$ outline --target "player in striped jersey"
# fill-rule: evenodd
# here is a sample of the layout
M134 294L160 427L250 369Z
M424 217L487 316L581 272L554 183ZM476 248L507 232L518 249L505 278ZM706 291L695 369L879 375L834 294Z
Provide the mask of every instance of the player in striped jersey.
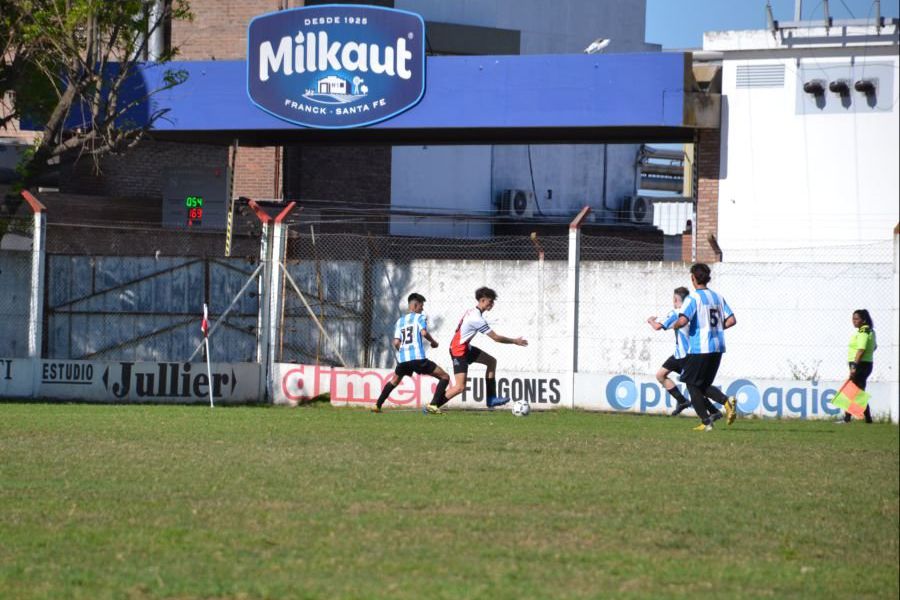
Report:
M676 416L689 407L690 403L683 395L673 380L668 378L669 373L674 372L681 374L683 370L688 345L687 332L683 329L674 330L675 338L675 352L663 364L656 374L657 380L676 401L676 406L671 415ZM673 298L673 308L666 317L660 317L652 316L647 319L648 324L655 330L669 330L677 320L684 300L689 294L689 290L683 286L674 289Z
M490 408L506 404L510 399L497 396L496 383L496 370L497 362L494 357L470 344L476 333L483 333L498 343L528 346L528 341L521 337L511 338L500 335L493 331L485 320L483 314L493 308L497 295L495 291L486 287L476 289L475 294L477 305L467 311L460 320L451 343L450 352L453 365L455 384L447 390L446 395L440 400L437 396L427 408L429 412L433 412L452 398L465 390L469 364L478 363L486 366L485 382L486 386L486 405Z
M415 373L431 375L439 380L431 404L436 404L442 399L449 384L449 375L439 366L426 358L426 351L423 340L427 340L433 348L437 348L439 344L430 334L426 317L423 313L425 298L421 294L413 293L408 296L408 306L409 312L396 321L392 342L397 354L398 363L393 376L383 388L372 412L381 412L383 405L393 390L405 376L411 376Z
M710 268L704 263L695 263L690 270L692 282L695 289L687 298L682 306L679 318L672 327L679 329L688 326L688 352L681 378L688 388L692 405L702 422L695 430L709 432L718 412L709 400L710 398L725 406L728 424L732 424L736 416L735 398L727 397L713 384L725 349L724 330L736 325L736 318L724 298L707 287L710 278Z

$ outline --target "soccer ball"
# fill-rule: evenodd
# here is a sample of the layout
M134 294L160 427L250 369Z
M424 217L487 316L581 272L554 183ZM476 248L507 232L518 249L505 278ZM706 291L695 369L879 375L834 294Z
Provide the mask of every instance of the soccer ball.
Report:
M518 417L523 417L527 416L530 412L530 406L528 402L524 400L518 400L513 403L512 408L512 414Z

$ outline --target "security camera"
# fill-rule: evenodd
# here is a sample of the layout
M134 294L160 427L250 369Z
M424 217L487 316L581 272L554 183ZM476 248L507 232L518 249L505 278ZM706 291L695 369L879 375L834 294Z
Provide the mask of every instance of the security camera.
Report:
M584 53L589 54L599 53L603 50L610 44L611 40L603 38L598 38L592 42L589 46L584 49Z

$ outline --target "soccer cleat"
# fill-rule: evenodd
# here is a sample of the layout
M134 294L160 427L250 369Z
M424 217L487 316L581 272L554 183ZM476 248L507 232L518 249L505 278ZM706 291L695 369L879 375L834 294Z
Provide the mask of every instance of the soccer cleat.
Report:
M703 432L707 431L711 431L713 430L713 426L711 423L707 425L707 424L702 423L697 426L693 428L692 427L693 431Z
M500 396L495 396L487 399L486 404L488 408L492 408L503 405L509 402L509 398L499 397Z
M429 404L423 408L423 414L430 414L439 415L444 414L442 410L435 405Z
M684 402L686 403L679 403L676 407L671 414L671 416L676 416L691 406L689 402Z
M723 418L723 416L721 412L717 411L715 412L710 414L711 423L712 422L714 422Z
M737 416L736 407L736 400L734 396L728 397L724 406L726 411L727 419L727 424L729 425L733 424Z
M381 413L383 412L381 407L376 404L376 405L371 408L371 412L376 413Z

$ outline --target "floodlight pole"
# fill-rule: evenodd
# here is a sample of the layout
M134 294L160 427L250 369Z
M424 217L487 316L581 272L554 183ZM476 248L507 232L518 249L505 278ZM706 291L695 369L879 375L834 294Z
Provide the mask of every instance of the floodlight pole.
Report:
M21 194L34 213L33 218L32 267L31 271L28 337L28 356L35 359L40 358L42 353L43 324L44 281L46 246L46 220L43 216L47 208L27 190L23 190Z

